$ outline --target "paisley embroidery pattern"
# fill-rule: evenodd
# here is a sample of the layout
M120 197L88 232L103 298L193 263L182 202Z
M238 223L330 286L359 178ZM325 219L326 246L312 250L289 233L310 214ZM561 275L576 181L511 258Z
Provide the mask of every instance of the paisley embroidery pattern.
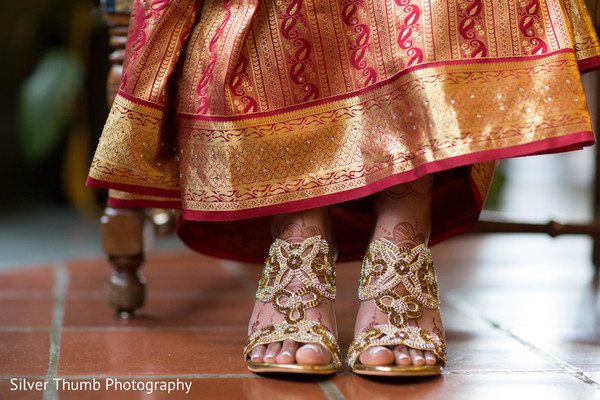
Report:
M281 24L281 36L292 44L287 57L287 63L291 66L289 70L289 77L294 84L300 86L302 91L301 97L303 102L314 100L319 98L319 91L317 86L313 83L309 82L309 74L313 75L314 62L311 58L312 54L312 43L306 38L301 36L303 32L306 32L306 17L303 13L303 0L288 0L285 9L280 16ZM301 28L304 24L304 29Z
M406 63L406 67L410 67L415 64L423 62L424 57L423 50L415 45L413 38L420 28L419 21L421 14L421 9L416 5L406 0L395 0L397 5L402 6L402 10L405 14L404 18L398 25L398 30L399 32L397 40L398 45L401 49L405 50L409 60Z
M368 24L361 22L358 13L364 2L359 0L346 2L343 6L342 13L342 20L344 24L352 28L355 37L354 41L350 43L349 47L350 51L350 62L353 68L362 72L365 80L361 79L361 86L368 86L377 81L377 73L375 69L368 66L368 62L371 44L370 43L370 37L371 31Z
M487 45L481 40L483 35L482 20L481 14L482 12L482 0L474 0L461 3L467 6L460 13L461 19L459 27L459 30L461 37L469 43L463 47L464 54L468 57L475 58L487 56Z
M520 10L520 16L519 27L522 35L526 38L522 46L532 55L544 54L548 51L548 47L545 41L541 37L544 33L544 29L542 23L540 4L540 0L532 0Z

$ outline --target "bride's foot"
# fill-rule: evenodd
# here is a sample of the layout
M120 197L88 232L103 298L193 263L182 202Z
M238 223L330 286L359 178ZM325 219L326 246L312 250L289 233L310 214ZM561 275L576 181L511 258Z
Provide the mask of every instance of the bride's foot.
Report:
M359 356L359 360L362 364L370 366L388 365L409 366L413 366L436 365L440 360L433 351L425 351L411 348L405 345L399 345L397 346L373 346L362 352ZM377 309L373 301L361 302L357 318L354 336L357 337L363 332L379 324L387 323L387 316ZM431 312L428 309L420 319L422 321L410 323L429 331L436 332L443 339L443 329L441 320L439 310Z
M349 360L355 372L374 373L377 368L388 367L387 374L410 373L411 368L417 373L431 374L438 373L445 362L445 352L443 327L440 315L436 280L429 250L423 244L412 248L398 247L386 239L381 239L372 243L363 265L359 297L362 301L359 308L354 334L356 339L352 344L349 353Z
M413 349L403 345L391 347L375 346L363 352L359 357L361 363L368 366L390 365L407 366L419 366L428 365L432 366L437 364L439 360L435 353L428 351L422 352L424 351Z
M249 337L244 353L250 370L256 372L277 372L332 373L341 365L333 304L335 296L335 277L332 253L327 242L319 235L324 231L312 225L312 229L297 224L283 224L284 232L274 232L280 239L276 239L269 252L257 294L257 298L249 325ZM305 238L307 233L315 233L318 235Z
M258 345L249 353L249 360L256 364L264 363L271 364L292 364L296 363L300 365L326 365L330 363L332 356L331 352L323 345L317 342L309 343L300 343L290 339ZM249 326L248 334L267 329L271 326L288 322L285 315L278 311L276 303L262 301L257 299L255 303ZM306 320L316 322L324 326L335 335L337 335L333 301L323 297L321 303L314 307L304 310ZM304 285L299 279L294 278L284 289L292 293L301 290ZM310 295L305 293L299 297L305 297ZM288 299L282 299L283 303Z
M282 342L278 342L267 345L261 345L256 347L250 354L250 359L253 363L258 364L264 363L269 364L292 364L296 363L300 365L325 365L329 363L331 359L331 353L323 346L317 343L313 343L301 345L293 340L285 340Z

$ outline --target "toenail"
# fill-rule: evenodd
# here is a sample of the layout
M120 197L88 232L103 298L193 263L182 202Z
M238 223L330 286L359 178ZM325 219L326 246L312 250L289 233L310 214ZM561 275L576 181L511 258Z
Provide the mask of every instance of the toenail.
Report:
M254 355L252 356L251 357L251 361L256 361L260 359L260 356L258 355Z
M396 357L399 359L406 359L410 358L407 354L403 353L397 353Z
M307 344L301 347L306 348L307 348L312 350L318 354L321 354L323 351L321 347L314 344Z
M288 351L282 351L280 354L281 356L290 357L293 355Z
M377 347L376 347L371 350L371 354L374 355L375 355L382 351L386 351L387 349L385 347L381 347L379 346Z

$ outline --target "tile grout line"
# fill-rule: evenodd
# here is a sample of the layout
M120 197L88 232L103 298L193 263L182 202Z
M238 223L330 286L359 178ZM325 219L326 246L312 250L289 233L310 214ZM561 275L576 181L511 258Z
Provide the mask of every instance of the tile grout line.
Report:
M501 331L534 353L540 356L555 365L561 370L566 372L570 375L586 384L590 385L597 389L600 389L600 383L587 375L584 371L539 348L532 343L520 337L509 329L504 327L500 324L485 316L478 310L453 295L446 295L444 300L448 302L453 306L462 311L468 315L474 315L492 326L492 327Z
M219 332L226 331L234 332L247 330L247 326L213 326L215 325L207 326L178 326L180 325L172 326L165 325L163 326L115 326L75 326L63 327L61 331L78 332L78 331L93 332L97 331L104 332L137 332L160 331L206 331L210 332L219 331Z
M165 325L163 326L122 326L78 326L62 327L61 331L64 332L116 332L165 331L206 331L210 332L215 331L247 331L247 326L190 326L171 326ZM0 327L0 332L50 332L53 328L37 327Z
M0 332L23 332L21 333L28 332L48 332L52 329L51 328L45 327L0 327Z
M44 386L48 388L44 391L43 400L55 400L58 398L55 385L51 381L57 376L58 365L60 352L61 331L63 324L65 309L65 300L66 292L69 282L69 273L65 264L61 261L55 269L55 277L56 281L53 294L54 300L52 324L50 331L50 343L49 366L45 378L45 382L51 382L51 383Z
M318 383L325 396L327 400L346 400L346 398L343 394L331 379L324 381L319 381Z

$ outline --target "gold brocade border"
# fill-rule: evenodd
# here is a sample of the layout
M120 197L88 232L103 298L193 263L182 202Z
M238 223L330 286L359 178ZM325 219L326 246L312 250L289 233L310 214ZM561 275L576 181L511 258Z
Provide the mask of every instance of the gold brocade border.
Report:
M529 144L536 153L535 142L592 130L574 53L563 52L541 57L486 63L439 64L413 70L387 82L353 96L257 116L178 118L178 143L162 129L160 113L119 96L109 118L90 173L91 178L115 184L181 191L184 209L199 211L235 211L275 205L359 189L397 174L419 170L423 172L438 162L449 168L466 162L456 160L486 151L502 151L502 157L510 156L510 148Z
M157 124L164 116L165 108L163 105L157 104L151 106L129 99L127 95L120 92L115 100L115 105L125 112L132 111L139 114L139 118L149 119L153 119L157 121Z
M319 176L313 175L306 178L291 179L284 182L269 182L264 184L239 186L231 190L224 189L220 191L197 188L189 184L183 193L183 208L187 210L210 212L230 212L270 206L312 199L317 197L338 194L351 190L362 188L396 174L407 173L418 168L413 165L401 162L397 164L390 163L387 168L374 171L363 166L349 166L347 170L329 171L323 172ZM450 158L462 155L458 148L453 151L439 151L436 155L440 159L445 159L451 162ZM486 183L481 179L476 179L475 182L483 200L487 192ZM507 146L515 146L529 143L524 134L521 141L515 139L506 142ZM481 151L491 150L491 146L482 146ZM575 128L566 132L572 133L582 130ZM586 129L590 124L582 124L580 128ZM514 156L523 155L515 152ZM474 152L479 149L471 148ZM458 162L455 166L463 165ZM422 170L420 174L426 173Z
M171 146L176 139L164 131L164 110L161 112L160 106L154 107L136 103L118 94L113 104L93 160L89 175L93 179L106 182L112 185L123 185L135 187L149 188L158 190L179 192L179 166L173 156L177 147Z
M574 43L573 48L575 49L578 60L582 60L588 58L595 57L600 55L600 43L597 36L592 33L597 31L594 26L594 22L593 17L596 17L596 14L591 16L587 9L587 4L591 2L580 0L576 1L570 0L568 9L570 13Z

